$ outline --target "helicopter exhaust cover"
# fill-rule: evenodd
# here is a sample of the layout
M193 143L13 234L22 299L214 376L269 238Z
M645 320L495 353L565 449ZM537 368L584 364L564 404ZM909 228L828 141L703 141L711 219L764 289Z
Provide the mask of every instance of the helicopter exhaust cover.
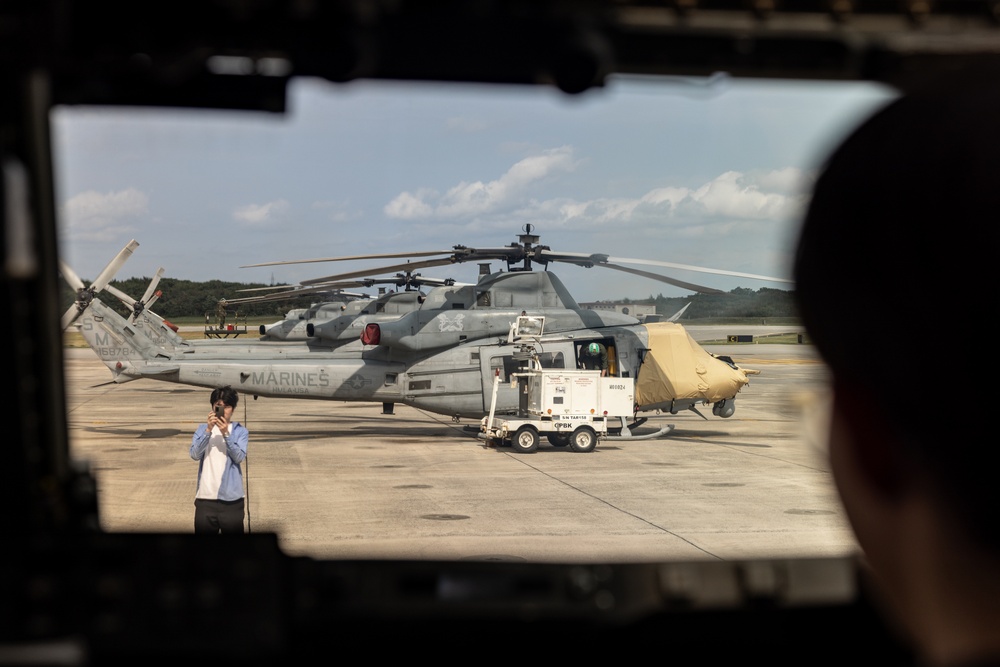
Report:
M361 335L361 340L364 345L379 345L381 341L381 333L379 325L374 323L368 323L365 327Z

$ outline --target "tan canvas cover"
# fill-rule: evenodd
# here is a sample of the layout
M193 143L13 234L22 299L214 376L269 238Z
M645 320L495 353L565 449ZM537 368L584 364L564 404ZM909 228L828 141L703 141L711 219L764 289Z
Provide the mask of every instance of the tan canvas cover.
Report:
M649 348L638 374L636 390L636 402L640 407L660 403L666 403L674 399L701 399L713 403L719 400L734 397L748 382L747 374L714 357L700 346L680 324L662 322L644 325L649 333Z

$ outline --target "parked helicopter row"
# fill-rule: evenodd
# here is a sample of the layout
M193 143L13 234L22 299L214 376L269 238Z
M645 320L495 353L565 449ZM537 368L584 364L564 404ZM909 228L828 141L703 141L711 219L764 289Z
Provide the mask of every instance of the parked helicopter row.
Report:
M506 260L508 271L483 271L475 285L440 280L427 292L408 289L370 299L354 298L330 302L322 317L308 318L304 341L274 334L273 328L263 331L260 340L184 341L164 320L149 309L156 281L138 301L110 289L108 283L138 244L129 243L88 288L65 266L62 273L77 290L78 299L63 318L64 325L75 324L118 383L144 378L203 387L231 385L254 397L289 397L322 400L380 402L388 407L400 403L438 414L478 420L488 413L496 386L495 414L516 414L520 406L516 384L509 381L530 356L544 368L578 368L582 347L597 341L607 348L611 375L636 379L634 426L652 411L679 412L709 405L714 415L725 418L734 414L736 395L748 384L750 371L704 350L675 322L641 323L632 316L581 308L554 272L532 270L532 264L562 262L620 270L703 292L716 290L621 266L619 262L655 262L614 259L598 254L556 253L541 245L529 226L514 245L479 250L458 245L450 251L416 253L420 257L443 256L364 272L344 273L301 283L282 295L338 290L362 276L470 261ZM134 309L127 320L97 297L104 289ZM779 281L765 276L735 274L757 279ZM403 278L410 287L414 277L409 273ZM375 255L367 258L403 257L399 255ZM338 261L344 258L297 261Z
M261 325L259 329L261 340L306 340L323 335L323 325L343 316L342 323L355 322L361 317L365 323L370 314L382 319L389 319L416 309L424 302L425 295L417 290L425 286L451 286L456 284L453 279L426 278L409 271L388 278L369 278L324 284L318 287L286 286L247 289L242 292L271 292L267 294L226 300L228 304L254 303L272 301L286 301L290 298L318 295L325 298L306 309L298 309L288 312L283 319L268 325ZM372 305L373 299L365 294L350 292L344 288L372 287L380 284L378 301ZM402 288L402 292L386 292L385 284ZM326 326L326 336L332 339L330 326Z

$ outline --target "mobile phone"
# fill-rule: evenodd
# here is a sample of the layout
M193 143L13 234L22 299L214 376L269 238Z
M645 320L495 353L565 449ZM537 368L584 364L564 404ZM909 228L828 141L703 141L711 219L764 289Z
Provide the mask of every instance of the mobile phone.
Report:
M214 408L215 414L218 418L224 418L224 406L215 406Z

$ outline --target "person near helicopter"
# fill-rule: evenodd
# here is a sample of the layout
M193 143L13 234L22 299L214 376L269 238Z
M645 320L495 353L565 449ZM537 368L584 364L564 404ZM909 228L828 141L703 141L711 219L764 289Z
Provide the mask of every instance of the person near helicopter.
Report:
M600 370L602 377L609 375L609 365L607 348L602 344L595 341L585 345L581 350L579 357L582 367L589 370Z

